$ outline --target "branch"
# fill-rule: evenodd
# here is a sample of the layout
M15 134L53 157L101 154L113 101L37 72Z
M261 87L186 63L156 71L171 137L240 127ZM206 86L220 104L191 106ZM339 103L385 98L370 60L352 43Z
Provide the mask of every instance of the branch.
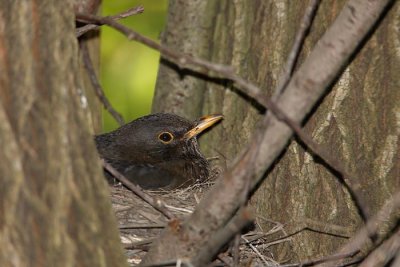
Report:
M131 8L119 14L106 17L115 20L123 19L124 18L134 15L140 14L144 12L144 10L143 6L136 6L138 7ZM76 29L76 37L78 38L87 32L98 28L100 27L100 25L92 24L87 24L87 25L80 27Z
M97 96L104 107L112 116L119 124L120 126L124 124L124 120L120 113L119 113L113 108L111 104L106 97L100 84L97 78L90 56L87 46L87 44L83 42L80 42L80 47L82 54L84 66L87 72L93 87Z
M302 47L306 36L308 32L315 15L315 14L321 0L311 0L306 10L301 22L299 30L297 31L295 39L292 48L280 77L278 84L273 97L273 100L275 100L282 94L291 78L294 68Z

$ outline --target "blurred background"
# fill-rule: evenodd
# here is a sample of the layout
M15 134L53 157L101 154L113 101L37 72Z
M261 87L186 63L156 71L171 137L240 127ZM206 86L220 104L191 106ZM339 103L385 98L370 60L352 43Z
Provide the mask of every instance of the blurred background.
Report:
M140 44L130 41L120 33L108 27L102 27L101 40L101 83L107 97L115 109L122 114L126 122L128 122L136 118L150 113L159 61L159 53ZM158 41L165 25L168 0L144 0L140 1L132 0L103 0L102 13L104 16L117 14L130 8L140 5L144 6L144 13L120 20L121 23L150 38ZM119 126L115 121L108 113L103 111L103 127L105 132L115 129Z

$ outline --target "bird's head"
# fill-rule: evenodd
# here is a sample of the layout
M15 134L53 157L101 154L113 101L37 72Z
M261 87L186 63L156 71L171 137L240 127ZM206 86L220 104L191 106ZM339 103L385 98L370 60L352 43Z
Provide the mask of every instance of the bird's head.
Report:
M184 160L202 156L198 148L196 137L202 132L222 119L223 115L213 115L205 116L193 122L173 114L159 113L146 116L133 121L121 127L114 132L98 136L99 139L106 135L112 139L112 147L103 147L111 151L103 151L108 157L128 161L134 161L138 163L151 164L167 161L176 160ZM112 156L107 152L113 152Z

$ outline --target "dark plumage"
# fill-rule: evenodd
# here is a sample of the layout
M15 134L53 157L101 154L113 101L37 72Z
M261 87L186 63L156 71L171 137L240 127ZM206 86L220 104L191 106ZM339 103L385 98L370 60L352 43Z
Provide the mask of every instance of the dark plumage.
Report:
M147 189L162 188L170 189L182 186L189 185L198 180L205 180L209 175L209 164L199 150L196 136L205 129L214 124L223 117L219 115L215 115L203 117L194 122L185 119L173 114L159 113L146 116L133 121L123 126L112 132L99 135L95 137L96 145L100 156L108 162L115 168L133 182Z

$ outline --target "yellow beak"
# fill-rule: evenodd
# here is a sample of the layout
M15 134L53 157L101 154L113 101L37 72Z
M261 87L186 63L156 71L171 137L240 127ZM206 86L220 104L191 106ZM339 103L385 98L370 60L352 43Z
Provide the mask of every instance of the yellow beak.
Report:
M223 119L223 115L209 115L201 117L199 120L198 119L195 126L186 133L185 134L183 138L188 140L196 136L222 119Z

